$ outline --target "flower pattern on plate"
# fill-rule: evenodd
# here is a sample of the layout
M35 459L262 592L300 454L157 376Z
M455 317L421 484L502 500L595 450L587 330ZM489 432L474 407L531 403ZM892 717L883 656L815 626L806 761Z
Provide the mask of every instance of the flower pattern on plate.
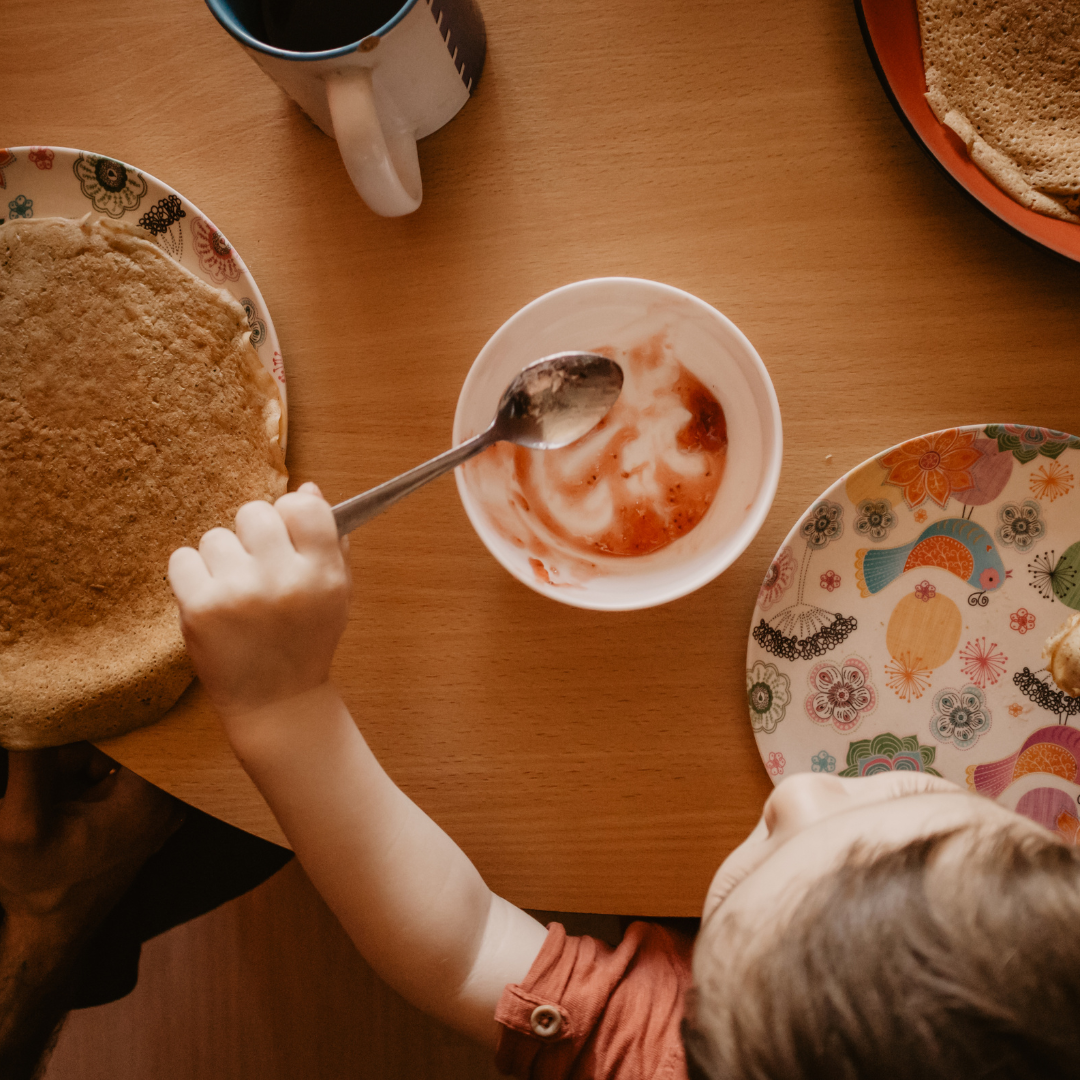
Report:
M846 759L846 768L837 775L844 777L857 777L875 775L882 772L899 771L922 772L937 776L942 775L933 767L937 750L932 746L921 746L916 735L901 738L886 731L873 737L852 742L849 746Z
M250 342L253 347L258 348L266 337L266 327L264 321L259 318L256 306L250 298L244 297L241 302L245 312L251 333Z
M1007 657L997 649L997 643L993 642L987 647L985 637L981 637L976 640L968 642L960 652L962 672L980 689L985 688L987 684L996 685L1001 676L1006 671Z
M781 752L775 751L770 753L766 763L767 771L773 776L783 775L786 764L786 760Z
M1042 465L1031 474L1029 483L1032 493L1036 498L1046 500L1052 503L1058 498L1068 494L1074 488L1074 477L1072 473L1067 467L1056 461L1052 461L1046 464Z
M1066 448L1080 447L1080 439L1063 432L1041 427L1027 427L1020 425L990 425L984 430L987 436L996 440L1001 452L1011 452L1018 462L1025 463L1033 460L1040 455L1053 459L1058 458Z
M974 486L970 470L981 457L980 451L974 448L976 432L954 428L911 440L877 459L888 471L885 482L901 489L906 504L913 510L929 498L940 507L945 508L953 491L964 491Z
M811 509L797 527L799 534L805 541L800 564L796 572L798 583L795 599L768 620L761 618L752 632L753 639L769 654L788 660L820 656L841 644L857 627L857 619L835 611L829 611L806 599L805 592L809 563L815 553L843 534L842 506L824 499ZM759 611L766 610L759 604Z
M864 661L854 656L849 656L840 664L821 662L812 669L808 678L811 691L805 701L805 709L810 719L819 724L832 724L837 731L844 732L854 729L865 715L873 711L877 703L877 696L870 680L870 669Z
M48 147L35 147L30 150L28 157L30 161L40 170L51 170L52 168L55 156L54 151Z
M874 455L810 501L778 548L790 548L797 564L789 588L767 613L759 601L754 613L745 666L772 661L789 678L793 707L809 717L755 733L763 764L774 751L786 758L785 774L827 768L830 755L836 759L836 775L855 776L895 768L937 772L962 785L976 761L980 792L998 798L992 772L1039 727L1042 744L1068 735L1076 757L1065 836L1080 839L1080 702L1055 687L1041 655L1044 636L1080 607L1080 438L1048 428L982 424L932 433ZM877 708L857 711L858 723L842 735L835 732L856 709L838 713L825 690L850 684L843 670L853 655L867 665L865 684L876 693ZM1056 828L1062 816L1046 801L1064 793L1026 786L1000 798L1009 807ZM884 538L874 538L870 509L882 501L897 520ZM823 689L810 681L822 664L832 667ZM828 505L835 506L836 535L828 537ZM1049 763L1051 751L1042 745L1036 752ZM823 697L819 717L812 704L820 693Z
M838 588L841 583L841 577L834 571L830 570L820 575L820 584L821 588L831 592Z
M1001 506L999 512L1000 525L996 532L997 538L1004 544L1016 547L1018 551L1026 552L1045 532L1045 525L1040 519L1040 508L1038 503L1031 500L1025 500L1022 504L1008 503Z
M933 703L933 714L930 721L930 730L933 736L943 742L951 742L958 750L967 750L974 746L978 740L991 726L991 716L984 699L983 691L974 685L969 685L961 689L946 688L936 694Z
M183 252L183 232L178 223L183 218L187 216L180 200L176 195L170 194L157 201L138 219L138 225L152 234L159 245L174 259L181 259Z
M1078 566L1074 558L1067 558L1068 552L1059 559L1054 550L1036 555L1027 567L1030 578L1029 585L1042 597L1051 601L1070 594L1076 586Z
M785 546L780 551L767 570L758 594L758 603L763 611L769 610L784 594L795 579L797 564L790 546Z
M823 750L811 757L811 771L821 773L831 773L835 772L836 766L836 758L825 750Z
M790 680L772 664L758 661L747 672L747 692L753 730L771 734L785 716L786 708L791 699Z
M17 218L28 219L33 217L33 200L28 198L24 195L20 194L13 200L9 201L8 205L9 215L12 220Z
M237 281L241 272L231 245L222 232L203 217L192 219L191 228L194 249L198 257L200 267L217 283L222 284L226 281Z
M872 541L879 541L884 540L897 523L896 515L892 512L892 504L886 500L863 500L857 507L857 515L854 525L854 529L859 535L867 537Z
M91 202L95 209L114 219L121 218L125 213L137 209L148 188L146 180L135 170L116 160L101 156L80 153L73 165L74 174L78 178L82 192Z
M903 701L921 698L931 684L932 669L924 667L920 658L913 658L907 650L894 658L885 666L886 684Z
M812 510L801 528L801 535L813 549L821 549L843 534L843 506L823 499Z

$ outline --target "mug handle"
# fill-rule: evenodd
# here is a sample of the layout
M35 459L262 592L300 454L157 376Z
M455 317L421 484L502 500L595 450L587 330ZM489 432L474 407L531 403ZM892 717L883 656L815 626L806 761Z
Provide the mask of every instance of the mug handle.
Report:
M376 106L370 68L353 68L327 74L326 89L335 138L348 173L359 194L374 212L385 217L401 216L415 211L421 203L422 185L414 133L388 100L382 102L382 120Z

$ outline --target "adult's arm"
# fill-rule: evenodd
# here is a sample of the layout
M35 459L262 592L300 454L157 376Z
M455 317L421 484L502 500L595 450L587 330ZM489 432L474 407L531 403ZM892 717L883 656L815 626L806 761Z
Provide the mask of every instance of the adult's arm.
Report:
M84 948L146 860L182 822L183 806L85 743L51 750L6 753L7 779L0 805L0 982L0 1076L6 1080L27 1080L36 1075L61 1026Z
M67 1012L69 992L81 951L91 928L76 921L6 917L0 929L0 1075L7 1080L30 1080L37 1075L54 1043Z

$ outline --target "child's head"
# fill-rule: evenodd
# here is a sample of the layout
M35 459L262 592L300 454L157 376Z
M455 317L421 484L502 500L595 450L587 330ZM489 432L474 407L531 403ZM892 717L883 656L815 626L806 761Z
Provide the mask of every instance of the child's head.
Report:
M710 890L694 958L694 987L684 1031L691 1077L711 1080L813 1078L836 1080L951 1077L1061 1077L1075 1075L1080 1043L1080 852L1025 818L926 775L892 773L857 781L810 774L786 780L769 798L759 829L723 863Z

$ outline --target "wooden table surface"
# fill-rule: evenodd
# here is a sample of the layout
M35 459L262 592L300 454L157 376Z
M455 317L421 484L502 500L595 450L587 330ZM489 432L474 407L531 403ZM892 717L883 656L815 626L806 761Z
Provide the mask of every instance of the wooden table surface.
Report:
M397 782L463 845L495 890L525 907L654 914L696 914L713 867L750 829L770 788L747 721L744 652L758 583L787 529L811 500L844 471L893 442L949 425L1006 420L1080 431L1073 385L1080 316L1078 269L1012 237L950 186L912 141L889 106L866 55L849 0L669 0L664 6L642 0L481 0L489 31L487 66L476 95L453 122L420 144L425 202L413 216L377 219L353 191L332 141L319 132L216 23L200 0L7 1L0 53L5 143L75 146L129 161L183 192L228 235L258 280L282 341L290 395L289 467L294 484L313 478L337 501L447 448L458 389L483 342L513 312L543 292L576 279L613 274L653 278L686 289L719 308L749 336L772 374L784 418L786 450L778 497L761 533L731 570L696 594L655 610L613 615L573 610L526 590L497 565L471 530L449 478L427 488L354 536L356 599L334 674L371 744ZM110 744L118 759L187 800L263 836L281 838L274 820L230 755L198 691L159 725Z

